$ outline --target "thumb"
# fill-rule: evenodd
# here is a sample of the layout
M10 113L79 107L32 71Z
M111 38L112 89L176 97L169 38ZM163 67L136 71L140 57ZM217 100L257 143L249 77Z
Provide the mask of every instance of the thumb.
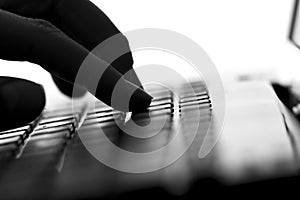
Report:
M17 78L7 77L0 77L0 131L16 128L23 126L31 122L38 117L43 110L45 105L45 95L43 87L40 85L27 80Z

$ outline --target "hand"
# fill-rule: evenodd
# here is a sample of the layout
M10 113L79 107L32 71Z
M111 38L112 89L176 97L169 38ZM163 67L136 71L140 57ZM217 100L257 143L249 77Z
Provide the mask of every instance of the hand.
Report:
M16 61L28 61L39 65L51 73L54 81L62 92L71 96L75 79L81 64L90 52L94 48L104 40L120 32L103 12L88 0L0 0L0 59ZM4 77L0 78L0 110L1 114L0 130L12 128L31 121L39 115L44 106L45 96L42 87L29 81ZM104 73L99 82L95 96L106 104L111 105L111 94L114 87L117 82L122 79L125 90L135 90L130 100L129 109L132 111L143 109L150 104L152 97L145 93L137 77L135 73L132 73L124 79L123 74L132 69L133 61L130 51L123 55L111 63ZM106 57L105 55L96 55L93 62L98 67L102 67ZM128 42L124 35L123 41L119 42L121 46L129 49ZM75 87L82 89L82 95L87 90L92 90L84 84ZM20 116L20 119L15 119L16 114Z

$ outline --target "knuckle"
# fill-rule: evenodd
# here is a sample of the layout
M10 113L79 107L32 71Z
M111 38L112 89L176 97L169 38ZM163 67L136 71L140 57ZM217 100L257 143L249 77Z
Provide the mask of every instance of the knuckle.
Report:
M42 29L54 31L52 30L58 30L54 25L47 21L42 19L28 19L33 25L37 27Z

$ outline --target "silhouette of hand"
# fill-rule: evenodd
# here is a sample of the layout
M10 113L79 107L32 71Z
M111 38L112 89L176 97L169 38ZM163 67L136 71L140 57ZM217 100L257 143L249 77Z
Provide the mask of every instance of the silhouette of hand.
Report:
M68 96L72 96L73 84L80 66L89 53L100 43L110 37L120 32L105 14L91 2L87 0L0 0L0 59L15 61L26 61L37 64L51 73L54 81L60 90ZM40 114L44 107L45 103L45 97L43 88L38 84L25 80L7 77L0 77L0 130L5 130L23 125L33 120ZM98 84L101 88L96 92L95 96L106 104L111 105L111 94L116 83L121 79L123 80L123 87L129 91L136 90L130 98L129 107L129 111L142 110L150 104L152 97L147 94L143 89L135 73L134 72L124 78L124 74L132 69L133 61L128 42L124 35L119 47L128 48L128 53L121 56L111 63L105 71ZM107 55L96 55L93 62L98 67L102 67ZM91 90L88 85L81 84L74 87L81 91L80 95L84 94L86 90Z

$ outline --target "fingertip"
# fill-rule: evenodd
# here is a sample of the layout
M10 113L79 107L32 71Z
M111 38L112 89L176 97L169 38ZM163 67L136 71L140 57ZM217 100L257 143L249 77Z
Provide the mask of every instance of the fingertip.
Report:
M133 112L134 113L141 113L145 112L150 105L152 101L153 97L146 92L142 89L141 88L137 88L132 95L129 102L129 110Z

